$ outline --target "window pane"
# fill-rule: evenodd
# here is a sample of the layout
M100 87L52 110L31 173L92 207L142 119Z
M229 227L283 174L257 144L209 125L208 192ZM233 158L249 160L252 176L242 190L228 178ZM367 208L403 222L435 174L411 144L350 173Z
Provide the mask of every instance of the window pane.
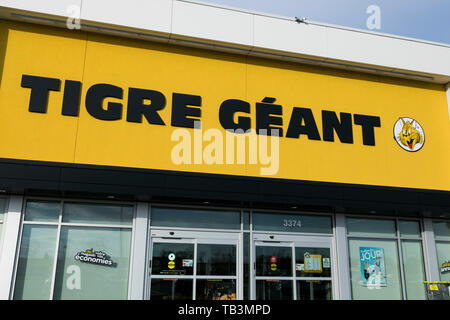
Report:
M236 245L227 245L205 244L198 244L197 249L197 275L236 275Z
M131 229L109 228L62 227L61 231L54 294L54 299L89 300L97 299L104 300L114 299L116 300L127 299L131 240Z
M58 222L59 218L60 208L60 202L40 201L28 201L26 205L25 220L28 221L52 222Z
M248 211L244 211L243 214L243 229L245 230L249 230L250 228L250 213Z
M6 211L6 198L0 198L0 221L3 221L4 219L4 214Z
M436 242L436 247L438 259L438 263L440 275L440 280L443 281L450 281L450 242Z
M19 256L14 294L14 299L49 299L52 280L52 275L54 263L54 257L56 246L57 226L23 225L22 239Z
M193 280L181 279L151 279L151 300L192 300L193 286Z
M76 203L65 203L63 213L63 222L78 223L104 224L119 225L132 225L133 213L133 206L125 205L90 204Z
M450 222L436 221L434 221L433 224L435 238L441 240L450 240Z
M308 280L304 281L297 281L297 300L332 300L332 288L331 281L315 280Z
M267 246L256 246L256 276L292 276L292 249L289 247Z
M153 243L152 266L152 274L157 275L193 275L194 255L194 244L169 243Z
M406 286L407 299L412 300L426 300L426 293L424 284L425 278L425 271L424 267L422 245L420 241L408 241L402 240L402 256L403 263Z
M290 280L257 280L256 283L256 300L292 300L293 296L292 281Z
M353 299L360 300L391 300L402 299L402 293L397 243L397 240L377 240L355 239L349 239L350 268L352 292Z
M236 300L236 280L232 280L212 279L198 279L196 285L196 300Z
M296 267L296 277L331 277L331 267L330 248L315 248L295 247ZM313 266L314 262L317 266L317 269ZM307 263L305 269L305 257Z
M332 222L330 216L315 216L297 215L277 213L253 213L253 230L275 231L290 232L321 233L332 234Z
M348 235L355 236L396 236L395 220L380 220L376 219L354 218L347 218L346 221L347 225L347 229Z
M400 235L402 236L413 237L417 237L417 238L421 237L420 226L419 222L417 221L411 221L399 220L399 227Z
M165 208L152 208L151 217L151 226L175 227L198 228L225 229L241 229L240 212L217 211L211 210Z

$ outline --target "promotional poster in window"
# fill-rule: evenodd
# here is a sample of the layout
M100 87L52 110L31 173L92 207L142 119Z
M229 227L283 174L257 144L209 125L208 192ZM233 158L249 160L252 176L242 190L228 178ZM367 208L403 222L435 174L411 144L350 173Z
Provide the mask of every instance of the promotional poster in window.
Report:
M366 287L384 287L387 285L386 280L386 276L384 256L384 248L368 247L360 247L360 257L361 271L362 285Z

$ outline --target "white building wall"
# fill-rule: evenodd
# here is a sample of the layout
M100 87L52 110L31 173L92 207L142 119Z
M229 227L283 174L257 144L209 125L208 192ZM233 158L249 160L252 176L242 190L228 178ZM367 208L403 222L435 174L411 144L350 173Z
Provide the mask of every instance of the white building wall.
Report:
M140 38L157 35L159 40L178 44L207 47L216 50L240 49L235 52L246 55L266 55L271 58L278 59L291 58L296 61L366 72L409 78L443 84L450 83L450 49L449 45L314 22L297 23L294 18L282 17L237 9L189 0L153 0L149 1L133 0L44 0L40 1L22 0L0 0L0 18L13 19L37 23L52 24L64 27L69 14L68 7L79 6L81 27L88 31L100 32Z

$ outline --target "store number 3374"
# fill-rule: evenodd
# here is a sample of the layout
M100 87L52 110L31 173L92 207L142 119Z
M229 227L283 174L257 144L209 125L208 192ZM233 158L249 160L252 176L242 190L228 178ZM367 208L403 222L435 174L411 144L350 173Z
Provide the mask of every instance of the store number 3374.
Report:
M302 226L301 220L291 219L283 219L283 227L296 228L301 228Z

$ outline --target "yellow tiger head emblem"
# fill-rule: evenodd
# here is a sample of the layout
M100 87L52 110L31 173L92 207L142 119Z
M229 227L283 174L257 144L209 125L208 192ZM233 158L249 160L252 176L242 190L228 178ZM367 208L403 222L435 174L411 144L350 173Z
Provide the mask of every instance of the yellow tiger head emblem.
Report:
M399 137L402 144L408 147L408 148L412 150L417 143L421 143L423 142L423 138L421 134L414 128L414 119L410 122L406 121L405 123L404 119L401 119L403 126L400 133Z

